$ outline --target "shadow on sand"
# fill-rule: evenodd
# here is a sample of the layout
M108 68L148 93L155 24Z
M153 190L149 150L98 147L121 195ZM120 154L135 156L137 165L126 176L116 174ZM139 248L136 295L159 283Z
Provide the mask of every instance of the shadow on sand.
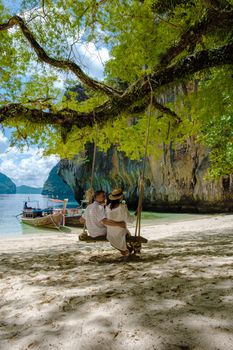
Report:
M174 239L165 239L161 241L151 241L145 246L141 256L125 261L106 244L88 245L86 250L84 244L70 245L65 252L55 249L13 254L2 254L0 258L0 269L6 292L1 299L0 346L2 350L8 350L9 342L15 343L15 348L32 349L46 349L47 343L56 344L58 349L108 350L139 349L175 350L218 349L230 350L233 343L232 306L233 302L232 256L233 246L233 232L214 234L210 232L197 237L186 234ZM25 322L18 322L21 313L25 313ZM15 291L14 295L7 290L9 283ZM16 288L21 288L21 295ZM22 299L17 299L18 292Z

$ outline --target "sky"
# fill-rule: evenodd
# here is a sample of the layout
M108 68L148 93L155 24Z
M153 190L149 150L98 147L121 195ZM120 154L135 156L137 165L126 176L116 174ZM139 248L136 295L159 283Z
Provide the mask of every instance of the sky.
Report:
M42 151L34 147L25 148L22 153L15 147L10 147L9 143L9 139L0 131L0 171L12 179L13 182L18 186L22 185L26 185L34 187L42 187L44 183L48 176L49 172L52 168L59 160L56 156L42 157Z
M7 129L4 135L0 129L0 171L12 179L12 180L17 186L24 185L35 187L42 187L52 167L56 165L59 160L59 158L55 156L46 157L42 156L43 151L35 147L24 148L23 152L21 152L15 147L10 147L9 137L10 139L10 130ZM85 72L95 79L102 80L104 73L104 64L109 58L109 51L104 47L97 49L93 43L88 44L78 44L76 48L77 54ZM11 5L14 11L15 10L19 1L11 1ZM61 75L59 87L63 88L63 79ZM9 3L7 0L7 6Z

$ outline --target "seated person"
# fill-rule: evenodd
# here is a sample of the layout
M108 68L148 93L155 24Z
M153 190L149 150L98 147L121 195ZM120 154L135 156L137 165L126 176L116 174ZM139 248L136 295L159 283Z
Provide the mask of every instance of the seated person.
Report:
M114 189L109 196L110 204L108 205L106 210L107 214L107 218L110 220L127 222L131 223L135 220L135 216L130 214L128 210L127 205L122 203L123 197L123 193L122 189ZM130 234L126 226L124 227L113 227L107 226L107 239L113 247L119 250L121 254L125 256L129 255L130 251L127 246L126 241L126 235Z
M125 227L125 223L107 219L107 218L104 205L105 203L105 192L101 190L100 191L96 191L94 197L94 201L93 203L88 205L85 211L80 220L81 223L86 223L86 227L88 231L88 235L94 238L97 237L102 236L106 236L107 232L107 230L106 226L111 226L115 227L124 228Z

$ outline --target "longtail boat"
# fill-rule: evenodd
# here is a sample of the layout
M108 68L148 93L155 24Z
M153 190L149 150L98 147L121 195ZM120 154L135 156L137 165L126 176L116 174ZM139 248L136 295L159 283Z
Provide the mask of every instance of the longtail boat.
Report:
M31 201L29 200L24 202L24 206L23 211L21 217L21 221L26 224L37 227L55 228L58 230L63 223L64 217L63 211L55 212L54 213L52 208L40 209L39 206L38 201ZM30 203L34 203L32 202L36 202L36 207L30 206Z
M43 216L39 217L39 216L34 217L30 216L32 214L28 213L23 213L23 216L21 217L21 221L26 224L33 225L31 226L39 227L54 228L59 229L62 223L63 219L63 214L61 213L50 214Z

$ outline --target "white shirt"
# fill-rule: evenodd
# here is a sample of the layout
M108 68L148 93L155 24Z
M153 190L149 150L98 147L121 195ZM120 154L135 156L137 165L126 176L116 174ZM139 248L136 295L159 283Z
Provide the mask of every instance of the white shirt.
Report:
M115 226L107 226L107 238L111 245L117 249L124 251L127 249L126 240L126 234L128 233L128 229ZM122 204L119 205L119 206L111 210L109 205L106 209L107 217L107 218L111 220L118 221L123 221L126 223L133 223L135 216L130 214L126 205Z
M133 223L135 219L135 216L130 214L128 210L127 205L123 204L120 204L119 206L111 210L109 205L106 209L108 219L116 221L123 221L126 223ZM116 228L114 227L110 226L107 228Z
M86 222L86 225L88 232L91 237L96 237L106 235L107 231L106 227L102 224L102 220L106 219L106 215L104 206L95 201L95 202L87 206L87 207L84 214L82 215Z

